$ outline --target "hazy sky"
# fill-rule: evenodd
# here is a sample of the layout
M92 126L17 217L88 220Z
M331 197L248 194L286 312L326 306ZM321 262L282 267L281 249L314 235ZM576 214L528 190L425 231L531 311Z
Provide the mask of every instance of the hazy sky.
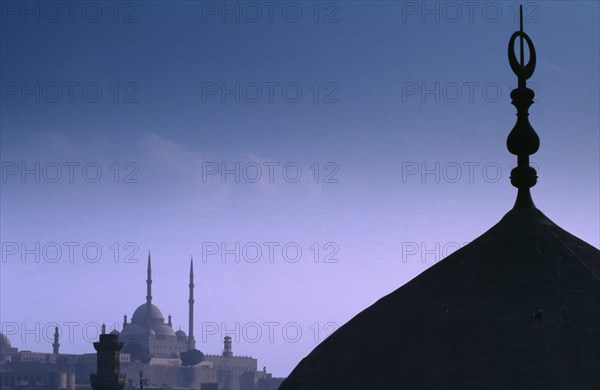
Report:
M61 352L90 354L101 322L112 328L144 302L147 251L152 252L154 303L187 333L188 260L194 255L196 280L195 332L198 346L204 353L221 354L224 334L234 337L234 354L251 355L276 376L284 376L336 327L491 227L512 207L516 194L508 176L517 159L506 150L506 138L517 118L509 96L517 81L507 62L507 42L518 26L515 2L404 2L382 1L211 2L177 1L121 2L1 2L1 15L1 308L2 330L20 350L50 351L54 322L62 328ZM557 224L598 248L599 244L599 5L597 1L525 2L525 29L535 44L539 61L530 84L537 94L529 116L541 139L540 151L532 157L540 179L532 191L535 204Z

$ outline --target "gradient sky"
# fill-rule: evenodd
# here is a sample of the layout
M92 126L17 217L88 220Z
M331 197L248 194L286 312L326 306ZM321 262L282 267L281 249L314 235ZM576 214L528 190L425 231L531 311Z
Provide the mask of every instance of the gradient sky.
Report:
M75 2L72 14L66 2L1 2L1 87L1 323L16 348L51 352L51 324L58 323L63 332L62 353L90 353L99 324L118 325L145 301L146 253L152 251L154 303L187 333L188 259L195 257L197 347L205 353L220 354L225 333L234 336L234 354L252 355L275 376L284 376L336 327L491 227L512 207L516 194L508 176L517 159L506 150L506 138L517 118L509 96L517 81L507 62L508 39L518 27L515 2L443 2L343 1L251 2L150 1L146 2ZM555 223L598 248L599 244L599 66L600 7L597 1L525 2L525 29L535 44L539 62L530 83L537 100L530 110L530 121L542 139L540 151L532 157L540 178L532 193L537 206ZM208 253L213 243L240 248L240 262ZM240 175L207 175L209 167L233 169L240 163ZM253 263L255 244L262 248L262 256ZM92 263L96 246L103 255ZM52 262L57 245L63 254ZM257 165L263 174L254 184ZM234 91L222 97L222 86ZM298 166L303 174L293 183ZM292 263L299 246L302 256ZM75 248L70 262L68 244ZM275 247L272 260L267 245ZM34 249L26 257L21 249Z

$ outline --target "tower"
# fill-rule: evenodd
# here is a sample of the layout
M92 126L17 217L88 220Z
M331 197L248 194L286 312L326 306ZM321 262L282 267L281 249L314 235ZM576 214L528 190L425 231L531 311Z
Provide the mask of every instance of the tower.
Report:
M232 346L232 338L229 336L225 336L224 339L224 346L223 357L233 357Z
M124 388L126 379L125 374L120 373L120 351L124 344L118 341L118 336L114 334L100 334L100 342L94 342L94 347L97 352L97 374L90 374L91 385L94 390L119 390Z
M146 329L150 329L151 324L150 321L151 316L152 294L152 279L151 260L150 251L148 255L147 274L147 279L146 281L147 285L146 308Z
M58 327L55 327L54 338L54 343L52 344L53 348L53 354L58 355L59 353L59 349L60 345L59 342L59 332Z
M194 284L193 261L193 256L190 263L190 273L189 278L190 276L189 289L189 298L188 302L189 306L189 324L188 339L189 349L195 349L195 340L193 334L194 305Z
M148 255L147 270L147 281L146 279L147 287L147 291L146 302L149 306L152 302L152 295L151 291L152 287L152 279L151 272L152 274L151 265L151 260L150 251Z

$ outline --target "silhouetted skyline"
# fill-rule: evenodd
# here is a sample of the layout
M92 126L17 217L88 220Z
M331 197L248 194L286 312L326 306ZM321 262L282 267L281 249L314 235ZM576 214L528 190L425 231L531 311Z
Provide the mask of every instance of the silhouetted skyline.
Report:
M519 85L509 94L517 112L517 121L507 137L506 148L517 157L518 164L510 173L511 184L518 190L513 208L495 225L464 247L359 313L301 360L281 386L281 390L319 389L412 388L443 388L458 389L494 387L511 389L516 388L593 388L600 385L598 346L600 330L600 251L556 225L536 207L530 193L538 179L536 169L530 166L530 156L538 152L540 140L530 121L528 112L536 93L526 85L536 68L537 58L534 43L523 27L523 10L520 6L519 29L509 38L508 57L510 67L517 77Z
M268 9L262 9L262 19L252 24L253 10L233 1L233 15L212 6L215 2L152 2L113 9L101 2L102 18L96 22L78 7L71 22L64 7L61 20L51 24L53 10L40 8L40 18L3 4L1 32L1 215L2 247L0 316L3 324L17 323L18 335L9 335L14 348L52 351L52 340L37 342L21 328L78 322L73 342L61 338L61 352L94 352L80 330L87 324L117 324L145 299L145 256L152 251L155 304L187 331L189 258L195 257L195 335L197 348L206 353L221 353L223 331L234 329L240 336L234 347L236 353L252 355L274 375L284 376L335 328L384 295L401 286L457 247L479 236L513 205L515 191L508 178L516 159L503 146L516 117L508 94L517 84L505 58L506 41L518 26L515 3L485 3L472 11L462 7L459 19L445 3L432 1L429 14L418 2L356 2L280 3L270 22ZM525 3L525 29L534 39L539 58L535 75L528 82L539 101L529 109L543 144L531 160L541 177L532 191L536 205L567 231L598 248L599 226L599 5L593 1ZM87 243L91 258L98 246L103 255L95 264L82 259L81 250ZM33 249L36 243L49 252L21 258L21 244ZM40 163L39 183L31 173L21 180L21 163L31 168ZM240 263L231 254L221 263L222 243L230 250L238 242ZM221 168L233 169L240 163L239 183L231 173L221 180ZM284 4L295 4L303 10L300 20L293 23L293 7ZM55 246L61 246L63 256L55 263L50 262ZM299 262L293 263L296 249L303 251ZM252 264L257 245L263 255ZM253 184L258 165L263 175ZM254 323L263 333L256 341ZM293 331L299 328L303 334L295 341ZM56 179L57 164L63 176Z

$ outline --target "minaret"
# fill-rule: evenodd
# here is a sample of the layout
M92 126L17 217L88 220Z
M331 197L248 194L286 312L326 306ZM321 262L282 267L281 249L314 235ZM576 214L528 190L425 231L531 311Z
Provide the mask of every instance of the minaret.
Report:
M53 353L54 355L58 355L59 353L59 349L60 345L59 342L59 332L58 327L55 327L54 339L54 343L52 344L53 348Z
M529 165L529 156L537 152L540 145L539 137L529 122L529 107L533 104L534 92L526 86L526 80L530 78L535 70L536 60L536 54L534 46L529 36L523 32L523 23L522 6L520 6L520 30L513 33L509 41L508 52L510 66L518 79L518 87L511 92L512 104L517 108L517 121L507 139L507 147L510 153L517 155L517 167L511 171L511 184L518 189L517 198L514 207L515 209L526 208L535 208L529 189L537 183L537 171ZM518 62L514 52L515 41L518 36L520 43L520 57ZM524 39L527 44L529 52L529 62L524 65Z
M150 250L148 255L147 276L147 285L146 308L146 330L149 331L145 334L149 337L150 333L151 325L150 321L151 313L152 295L151 291L152 287L152 279L151 272L152 274L151 265L151 261Z
M225 357L233 357L232 346L232 338L229 336L225 336L224 339L224 350L222 356Z
M150 251L148 255L147 274L147 281L146 279L147 287L147 292L146 301L149 306L152 302L152 298L151 289L152 281L151 272L152 274L151 265L151 260Z
M194 284L193 261L193 257L191 257L190 268L189 299L188 301L189 305L189 326L188 339L189 349L195 349L195 340L193 334L194 325L193 327L194 309Z
M118 341L118 336L113 334L100 334L100 342L94 342L93 345L97 352L97 373L90 375L92 389L97 390L106 390L108 389L117 390L124 389L126 378L125 374L120 372L120 351L124 344Z

